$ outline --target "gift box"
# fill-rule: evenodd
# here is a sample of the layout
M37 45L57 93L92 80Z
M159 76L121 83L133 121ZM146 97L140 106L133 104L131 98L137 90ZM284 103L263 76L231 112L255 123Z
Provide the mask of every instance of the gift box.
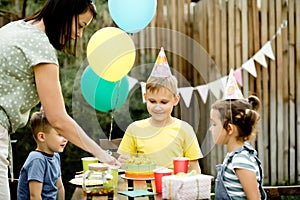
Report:
M197 175L181 177L180 177L176 175L166 176L162 177L162 198L165 199L185 200L206 199L210 199L211 187L211 183L213 179L213 176L207 175L199 174Z

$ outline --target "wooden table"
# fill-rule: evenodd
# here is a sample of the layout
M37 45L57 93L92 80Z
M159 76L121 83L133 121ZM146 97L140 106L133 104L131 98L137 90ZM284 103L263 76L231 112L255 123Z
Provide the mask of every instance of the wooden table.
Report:
M153 192L155 192L155 184L154 180L129 180L121 178L119 174L118 187L117 191L116 189L113 195L107 196L94 196L92 197L84 195L83 191L81 187L76 187L76 188L71 199L72 200L85 200L89 199L96 200L109 200L107 199L114 200L160 200L162 199L162 195L160 194L149 196L132 198L125 195L119 194L118 195L118 191L126 191L136 189L134 190L140 189L147 190Z

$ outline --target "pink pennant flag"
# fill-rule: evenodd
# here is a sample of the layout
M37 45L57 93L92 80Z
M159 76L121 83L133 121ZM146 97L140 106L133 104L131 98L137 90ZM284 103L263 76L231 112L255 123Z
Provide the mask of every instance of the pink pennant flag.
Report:
M243 86L242 77L242 68L240 67L238 68L234 71L234 75L236 79L236 80L240 86Z

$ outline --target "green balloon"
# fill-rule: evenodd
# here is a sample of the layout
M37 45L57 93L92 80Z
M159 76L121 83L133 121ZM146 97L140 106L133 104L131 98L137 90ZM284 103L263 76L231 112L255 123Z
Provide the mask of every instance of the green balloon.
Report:
M129 90L129 86L127 76L125 76L120 80L115 82L111 82L103 79L94 72L89 65L84 71L82 75L80 83L82 94L87 103L94 108L99 111L104 112L108 112L120 108L126 100L128 96Z

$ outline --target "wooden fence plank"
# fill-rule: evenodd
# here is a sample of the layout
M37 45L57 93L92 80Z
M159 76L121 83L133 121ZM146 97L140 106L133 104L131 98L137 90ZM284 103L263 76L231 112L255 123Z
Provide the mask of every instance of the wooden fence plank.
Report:
M296 122L297 126L295 130L297 130L297 134L296 132L297 138L297 143L296 145L298 158L297 159L297 172L296 177L298 182L299 182L300 172L300 161L299 157L300 153L300 136L299 138L300 132L300 88L299 84L300 70L300 3L299 1L295 1L296 6L295 7L296 30L295 33L297 34L296 37L296 50L295 48L296 56L296 70L295 77L297 77L296 81L297 85L296 90L296 110L297 108L296 115L297 117Z
M282 175L285 182L284 178L289 176L289 137L289 116L290 116L288 104L289 94L289 79L290 81L288 74L289 74L288 69L289 69L288 60L288 46L286 42L287 41L289 41L287 32L288 28L285 28L281 30L282 52L282 68L283 72L282 77L283 75L282 83L283 91L282 95L283 109L283 116L282 114L283 119L282 124L283 124L282 128L283 140L283 150L282 148L283 156L283 173ZM281 17L280 24L282 24L283 20L287 20L288 17L287 14L288 9L286 1L281 1ZM283 63L287 63L286 67Z
M227 2L225 1L221 1L220 5L221 19L221 67L220 65L221 70L221 74L225 74L227 73L228 63L228 58L227 56L228 52L227 48L228 44L227 35L228 35L227 28L226 23L227 25Z
M249 57L248 56L249 52L248 51L248 30L248 6L247 1L241 1L241 12L242 12L241 16L242 30L241 28L242 36L242 61L243 63L247 61ZM243 89L242 87L243 94L247 94L245 93L248 92L248 81L249 83L248 76L248 72L244 70L243 71Z
M268 126L265 126L265 124L268 124L269 115L268 111L269 105L269 91L268 82L269 84L268 75L268 71L269 70L266 69L262 70L262 86L263 88L261 100L262 105L261 110L261 119L258 135L258 150L259 158L261 159L263 168L264 168L265 181L266 183L266 177L269 177L269 172L268 168L269 160L269 148L268 144L269 138L269 130ZM260 14L261 18L261 38L262 44L264 44L269 40L268 35L268 23L267 18L268 12L267 7L268 9L268 5L267 1L262 1L261 4L261 10ZM272 61L268 61L268 65L269 67L269 63Z
M217 0L213 0L214 4L214 27L215 33L214 31L215 47L214 45L215 58L214 60L217 66L220 67L221 65L221 43L221 36L220 25L221 21L220 16L220 2Z
M242 61L241 54L242 56L241 50L242 52L241 47L242 40L241 37L241 1L239 0L235 2L236 4L234 8L235 22L235 38L234 42L235 54L234 65L231 67L235 69L241 66L242 65Z
M277 92L276 83L276 64L274 63L270 63L269 71L270 77L270 120L270 134L270 163L269 167L270 175L269 180L271 185L276 184L277 178L277 168L278 170L277 164L278 160L277 155L277 123L276 119L277 113L276 102L277 104L276 97L276 90ZM269 33L270 37L268 38L272 38L272 37L275 32L275 2L273 1L268 1L269 5Z
M289 40L288 53L289 58L288 59L289 66L288 70L289 72L288 77L289 85L288 89L289 95L288 102L289 100L289 114L288 118L289 124L289 130L287 135L289 136L289 165L288 170L289 168L290 172L288 176L291 184L295 184L297 171L296 170L296 160L297 162L295 149L296 143L295 144L296 138L296 128L295 121L296 117L295 114L296 112L295 107L296 109L295 102L295 67L295 50L294 52L295 46L295 33L294 35L295 27L295 19L294 21L295 13L295 0L291 0L289 1L288 10L288 35L289 33L288 40Z
M234 48L235 34L234 30L235 25L234 14L234 2L236 1L228 1L228 24L227 22L228 32L228 67L229 69L227 69L226 74L229 74L229 70L231 68L234 68L234 58L235 54L234 53L235 49Z
M277 71L276 78L276 82L277 92L276 96L277 100L277 134L278 140L277 138L278 152L278 161L281 161L277 163L278 169L278 182L282 184L283 178L284 164L283 148L284 150L283 137L283 129L284 115L283 110L284 112L283 105L283 85L282 81L284 78L283 73L284 75L283 65L282 67L283 59L282 35L278 35L275 40L276 42L276 50L277 48L276 57ZM281 0L276 0L275 2L276 4L275 9L276 13L275 17L276 23L276 27L280 27L281 21L282 23L281 10Z

